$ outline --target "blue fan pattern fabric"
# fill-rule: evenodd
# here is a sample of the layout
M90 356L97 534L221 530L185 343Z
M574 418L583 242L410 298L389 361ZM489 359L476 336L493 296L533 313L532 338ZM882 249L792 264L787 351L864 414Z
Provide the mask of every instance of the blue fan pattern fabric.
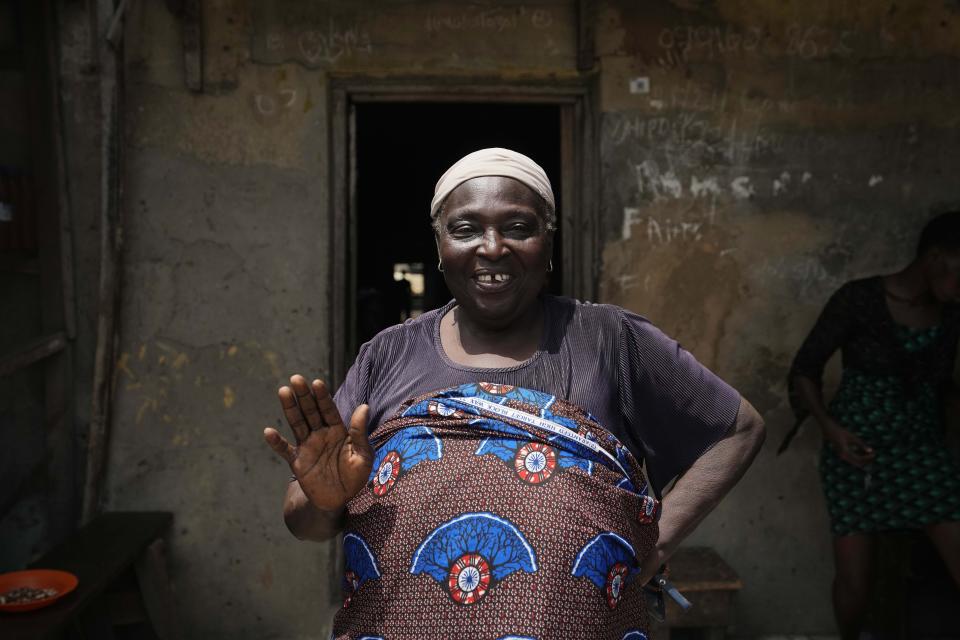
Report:
M649 495L641 466L621 443L585 412L563 400L535 390L477 382L428 394L404 403L393 418L378 426L370 436L375 454L368 486L349 503L343 546L345 562L344 605L335 618L333 636L336 640L447 638L534 640L545 638L646 640L644 597L637 579L642 561L657 539L658 502Z

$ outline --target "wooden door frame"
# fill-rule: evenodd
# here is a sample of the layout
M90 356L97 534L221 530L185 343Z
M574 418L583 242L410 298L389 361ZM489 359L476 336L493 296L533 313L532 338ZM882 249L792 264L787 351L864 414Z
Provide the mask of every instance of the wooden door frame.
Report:
M561 181L563 210L557 213L562 230L562 287L564 295L582 299L595 300L600 264L597 237L599 231L598 162L599 158L595 78L591 77L564 79L548 78L511 83L498 80L484 81L474 78L384 79L361 76L344 76L330 78L328 95L330 172L329 297L329 357L327 375L334 388L343 382L355 344L356 248L356 210L355 105L359 103L394 102L537 104L559 106L561 119Z

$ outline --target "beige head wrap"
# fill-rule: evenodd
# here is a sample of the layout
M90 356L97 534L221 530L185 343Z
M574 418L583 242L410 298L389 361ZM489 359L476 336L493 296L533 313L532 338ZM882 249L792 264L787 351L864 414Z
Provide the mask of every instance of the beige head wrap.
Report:
M431 205L431 218L435 219L444 201L455 188L464 182L476 177L495 176L509 177L520 181L542 197L548 207L548 223L552 223L555 212L555 201L550 182L544 170L527 156L505 148L487 148L468 154L453 165L443 174L437 183Z

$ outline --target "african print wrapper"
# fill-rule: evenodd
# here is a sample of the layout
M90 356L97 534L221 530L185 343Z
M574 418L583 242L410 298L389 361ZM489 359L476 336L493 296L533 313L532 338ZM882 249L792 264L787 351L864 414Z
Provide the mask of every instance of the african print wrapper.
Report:
M368 484L349 504L343 543L345 562L345 601L334 621L333 637L339 640L504 639L645 640L647 620L643 590L638 578L641 562L657 541L659 505L648 493L641 467L629 451L587 413L555 396L523 388L478 382L412 399L370 436L376 454Z

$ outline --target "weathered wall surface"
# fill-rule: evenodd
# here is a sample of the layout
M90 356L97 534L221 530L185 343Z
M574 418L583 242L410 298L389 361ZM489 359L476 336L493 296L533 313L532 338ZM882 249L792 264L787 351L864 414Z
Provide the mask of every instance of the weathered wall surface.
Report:
M815 468L819 439L811 425L782 458L773 454L791 419L785 396L785 376L791 357L829 294L845 280L897 269L910 261L917 232L934 207L959 200L960 188L946 177L960 165L960 120L955 106L960 90L960 7L955 3L891 2L675 2L607 4L600 17L598 41L602 64L602 140L605 236L602 299L646 313L741 390L767 418L771 438L746 479L690 541L715 546L744 577L737 624L741 632L830 630L829 587L832 571L827 520ZM628 81L637 77L648 78L648 93L629 93ZM803 607L784 607L789 601L805 603Z
M279 508L286 471L261 442L260 429L278 418L273 391L292 371L321 376L327 359L328 124L326 83L333 72L382 76L466 76L539 79L576 75L576 32L573 2L346 2L208 0L204 1L204 93L192 95L184 86L180 26L161 1L133 3L126 34L127 52L124 297L109 476L110 508L170 509L177 519L170 545L181 616L191 638L325 637L336 579L327 546L296 542L283 528ZM744 577L737 626L742 634L829 631L829 537L813 464L818 439L808 429L786 457L773 459L776 440L789 423L782 382L792 352L830 291L846 279L898 266L908 258L913 235L931 205L960 196L951 177L960 167L957 104L960 19L956 3L871 3L662 0L600 3L596 32L600 93L602 248L601 298L646 314L744 392L766 416L774 435L746 480L696 534L693 542L715 546ZM646 78L646 93L629 92L632 78Z
M274 391L293 372L322 377L327 360L328 240L327 81L330 72L536 74L570 71L574 60L572 4L534 2L501 9L443 3L267 2L204 2L204 94L196 95L185 90L180 25L161 2L135 3L126 31L127 56L124 295L109 472L110 508L167 509L176 513L170 554L183 624L192 638L326 637L339 582L328 545L297 542L285 529L279 510L288 470L263 444L260 431L280 417Z

